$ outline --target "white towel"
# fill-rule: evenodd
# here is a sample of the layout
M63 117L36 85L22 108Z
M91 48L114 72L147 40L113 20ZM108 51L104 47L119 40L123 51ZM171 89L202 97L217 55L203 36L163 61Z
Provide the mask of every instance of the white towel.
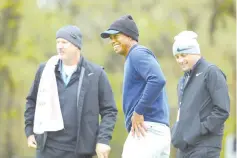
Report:
M35 113L34 120L34 125L33 132L36 134L42 134L47 131L58 131L63 129L64 128L64 124L61 111L59 99L58 92L57 84L55 74L55 66L60 58L57 56L52 56L47 62L42 74L39 85L37 97Z

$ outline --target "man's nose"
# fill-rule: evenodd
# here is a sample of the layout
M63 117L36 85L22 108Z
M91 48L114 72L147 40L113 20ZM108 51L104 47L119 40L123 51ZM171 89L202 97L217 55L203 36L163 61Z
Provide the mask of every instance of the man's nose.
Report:
M115 39L111 38L109 42L109 43L113 45L114 42L115 44Z
M183 63L183 58L178 58L177 61L179 64Z
M57 43L57 47L58 49L62 49L63 48L63 44L61 43Z

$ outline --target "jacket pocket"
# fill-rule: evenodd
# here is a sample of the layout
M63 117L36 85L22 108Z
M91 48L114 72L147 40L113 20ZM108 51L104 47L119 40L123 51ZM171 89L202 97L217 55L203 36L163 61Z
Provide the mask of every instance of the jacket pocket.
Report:
M85 117L84 116L80 130L79 141L79 150L81 154L91 154L95 152L95 149L96 143L99 127L97 116L98 115L90 115Z
M173 145L175 148L179 148L180 150L184 150L187 146L188 145L187 142L184 141L183 137L183 133L182 129L183 130L179 124L181 122L176 122L171 130L171 141Z
M198 114L192 119L194 120L190 122L190 126L187 131L186 129L184 132L184 139L188 144L192 145L196 145L198 142L198 140L201 135L201 124L199 114Z

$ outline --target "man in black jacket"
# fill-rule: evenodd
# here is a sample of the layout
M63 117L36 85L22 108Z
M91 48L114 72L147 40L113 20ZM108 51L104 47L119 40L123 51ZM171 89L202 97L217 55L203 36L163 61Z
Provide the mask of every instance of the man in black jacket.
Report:
M230 101L228 93L228 89L226 81L226 77L222 71L216 66L206 61L200 54L200 49L197 40L197 34L191 31L183 31L175 37L175 41L173 45L173 54L175 57L177 62L181 67L184 72L184 76L180 80L177 88L178 94L179 106L177 120L172 130L172 144L178 149L177 156L179 158L219 158L222 144L222 140L224 127L224 123L227 119L229 115L230 105Z
M117 110L114 99L113 93L105 72L103 68L86 60L81 54L82 40L82 36L79 28L75 26L69 25L61 28L57 31L56 38L56 45L59 59L52 72L54 72L56 78L55 80L58 93L58 99L60 104L61 114L64 126L62 130L54 131L46 131L41 134L34 133L34 122L35 112L37 109L37 99L39 99L39 85L41 80L42 74L46 68L45 64L40 65L37 72L32 86L27 98L25 114L25 131L28 141L28 146L31 147L37 148L36 157L41 158L90 158L96 153L99 158L108 158L110 148L109 143L112 137L112 134L116 120ZM99 123L99 116L101 116L101 120Z

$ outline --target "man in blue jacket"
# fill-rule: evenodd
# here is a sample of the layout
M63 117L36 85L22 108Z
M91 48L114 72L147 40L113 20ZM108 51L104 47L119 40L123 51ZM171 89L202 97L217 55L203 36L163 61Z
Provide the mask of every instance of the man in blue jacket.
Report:
M165 90L166 81L160 66L153 52L147 48L138 44L138 40L139 34L138 29L131 15L125 15L114 21L106 32L105 30L101 35L102 38L110 38L115 52L125 57L124 72L123 95L123 109L125 116L125 122L127 130L129 134L124 145L122 157L125 158L154 158L152 157L168 158L170 151L170 140L169 117L169 107Z
M190 31L183 31L175 37L175 41L173 45L173 54L177 62L181 67L184 72L184 76L180 80L178 86L178 90L179 107L177 121L172 129L172 144L178 149L177 156L179 158L219 158L222 144L224 124L229 115L230 103L226 81L226 77L222 71L216 66L208 62L202 57L201 57L199 45L197 41L197 33Z

